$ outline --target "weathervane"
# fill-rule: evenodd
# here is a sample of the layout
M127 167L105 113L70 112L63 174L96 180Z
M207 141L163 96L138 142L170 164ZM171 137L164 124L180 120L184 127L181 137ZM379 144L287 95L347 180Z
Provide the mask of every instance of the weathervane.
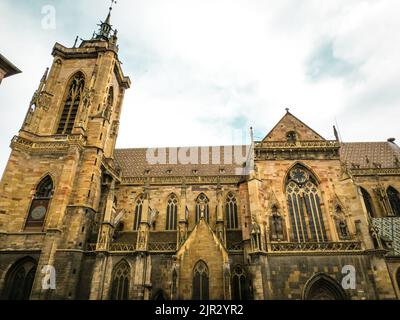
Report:
M114 4L114 3L117 4L117 1L115 0L111 0L110 11L111 11Z

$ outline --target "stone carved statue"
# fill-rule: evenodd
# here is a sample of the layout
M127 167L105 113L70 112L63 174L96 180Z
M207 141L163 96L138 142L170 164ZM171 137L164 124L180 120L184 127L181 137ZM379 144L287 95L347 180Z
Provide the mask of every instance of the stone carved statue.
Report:
M349 236L349 232L347 224L345 220L340 220L338 226L339 224L339 229L341 238L344 239L348 238Z

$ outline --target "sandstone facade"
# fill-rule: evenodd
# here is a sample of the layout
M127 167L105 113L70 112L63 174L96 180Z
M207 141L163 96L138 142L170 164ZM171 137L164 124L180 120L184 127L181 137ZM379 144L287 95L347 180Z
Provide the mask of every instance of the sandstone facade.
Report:
M54 61L50 70L45 73L33 97L19 134L11 140L11 154L0 184L0 298L5 299L222 299L400 299L400 161L400 148L392 141L377 143L344 143L326 140L288 111L264 140L249 146L197 148L178 150L115 149L124 94L132 82L124 75L118 56L117 33L112 31L108 16L97 35L76 47L68 48L57 43L53 50ZM149 154L161 158L165 150L166 163L150 163ZM192 155L198 151L195 161L182 162L179 154Z

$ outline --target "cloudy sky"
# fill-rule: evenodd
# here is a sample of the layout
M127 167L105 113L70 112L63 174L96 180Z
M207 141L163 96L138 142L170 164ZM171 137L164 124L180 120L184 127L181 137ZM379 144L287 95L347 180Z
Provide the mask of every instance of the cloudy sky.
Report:
M286 106L297 116L326 138L333 138L332 126L337 122L343 141L385 141L390 137L400 138L399 120L400 112L400 1L395 0L147 0L119 0L112 14L112 24L119 30L120 56L125 73L131 77L134 86L127 92L122 115L118 147L210 145L244 143L250 126L254 126L256 139L262 139L284 114ZM77 35L84 39L90 38L99 20L105 18L110 1L103 0L0 0L0 51L22 70L23 74L5 79L0 87L0 169L1 173L9 156L9 141L20 128L31 98L46 67L50 67L52 60L51 51L55 41L67 46L72 46ZM53 6L56 14L55 29L45 23L45 12L48 5Z

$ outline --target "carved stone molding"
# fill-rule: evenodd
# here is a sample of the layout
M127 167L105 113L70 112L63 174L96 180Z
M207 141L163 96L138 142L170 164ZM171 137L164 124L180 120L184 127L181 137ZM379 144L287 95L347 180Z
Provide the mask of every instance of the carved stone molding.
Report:
M79 135L71 135L62 140L58 141L54 140L49 140L35 141L29 140L20 136L16 136L12 139L11 144L12 149L22 150L35 153L58 153L66 154L69 150L71 146L76 146L81 149L85 144L85 140L83 136Z
M368 169L349 169L350 173L354 176L383 176L400 175L400 168L370 168Z

